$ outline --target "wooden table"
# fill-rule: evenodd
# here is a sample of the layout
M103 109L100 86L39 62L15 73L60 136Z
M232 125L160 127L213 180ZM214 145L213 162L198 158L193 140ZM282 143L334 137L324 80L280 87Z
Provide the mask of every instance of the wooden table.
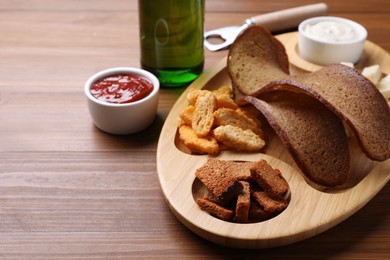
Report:
M129 136L113 136L100 131L91 123L82 86L89 76L100 70L117 66L139 66L139 52L137 2L133 0L73 0L61 1L39 0L0 1L0 259L72 259L87 258L120 259L133 257L162 258L198 258L249 257L307 258L319 257L337 259L390 259L390 215L389 210L390 190L388 185L369 203L355 215L328 231L310 239L286 247L257 250L241 250L223 247L204 240L190 231L174 217L164 200L156 173L156 151L160 130L172 106L185 88L162 89L157 117L152 126L143 132ZM370 39L390 53L390 4L389 0L355 1L326 1L329 6L329 14L352 19L364 25L368 30ZM229 25L239 25L247 18L257 14L312 3L308 1L206 0L206 30ZM205 70L227 55L227 51L213 52L205 50Z

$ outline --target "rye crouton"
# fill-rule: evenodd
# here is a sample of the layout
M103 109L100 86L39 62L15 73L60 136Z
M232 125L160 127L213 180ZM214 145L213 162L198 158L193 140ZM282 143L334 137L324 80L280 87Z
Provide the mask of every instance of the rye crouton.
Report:
M234 212L219 205L204 198L200 198L196 200L196 202L200 208L201 209L205 211L211 215L216 217L222 220L224 220L228 221L232 219L234 214Z
M223 203L227 203L240 194L243 188L242 184L238 181L237 177L227 171L226 166L221 160L213 159L208 159L208 161L201 167L196 170L195 175L209 190L215 196Z
M249 212L250 204L250 184L247 182L242 181L241 184L243 185L243 189L241 193L241 194L238 195L236 204L235 217L235 221L239 223L247 223L248 221Z
M279 170L272 168L265 160L261 160L254 163L250 170L252 178L272 197L277 198L282 198L287 192L289 188L287 181L284 179Z

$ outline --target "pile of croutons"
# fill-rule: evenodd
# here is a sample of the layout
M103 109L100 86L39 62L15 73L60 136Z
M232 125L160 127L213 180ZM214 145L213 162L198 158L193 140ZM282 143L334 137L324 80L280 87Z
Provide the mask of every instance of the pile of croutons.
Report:
M232 91L230 87L223 86L215 90L202 90L194 89L189 91L187 98L189 104L180 114L179 136L184 145L193 153L206 154L216 154L223 150L230 150L251 151L251 152L260 151L265 145L264 136L261 127L261 123L258 118L260 113L252 107L239 107L232 98Z

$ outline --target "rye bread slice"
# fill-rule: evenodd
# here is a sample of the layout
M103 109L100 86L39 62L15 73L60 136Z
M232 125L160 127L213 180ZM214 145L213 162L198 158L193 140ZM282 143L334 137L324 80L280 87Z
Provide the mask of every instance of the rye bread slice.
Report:
M372 83L357 71L341 64L329 65L315 72L292 76L286 70L286 59L281 57L287 57L284 47L265 28L258 26L253 26L242 33L231 46L228 58L228 70L236 94L250 95L260 97L263 93L282 88L289 90L293 87L304 91L320 101L347 123L354 132L362 149L370 159L382 161L390 158L390 109L385 99Z
M304 74L301 78L290 80L280 80L269 83L256 93L255 96L274 89L279 88L280 84L287 84L303 90L319 100L335 113L350 126L356 136L361 148L370 159L378 161L384 161L390 157L390 109L386 101L382 95L372 83L357 71L349 67L339 64L333 64L325 67L317 72Z
M270 32L264 28L259 26L251 26L238 36L231 46L228 53L227 67L232 83L233 87L238 89L243 95L250 95L255 92L261 87L266 84L277 79L285 79L287 74L289 76L289 60L285 49L281 42L272 36Z
M251 96L243 97L246 101L253 104L256 108L260 110L276 133L289 151L291 155L302 172L308 179L317 184L323 186L332 187L343 184L347 181L349 174L349 153L347 139L343 125L340 119L320 102L308 95L280 90L264 94L261 100Z

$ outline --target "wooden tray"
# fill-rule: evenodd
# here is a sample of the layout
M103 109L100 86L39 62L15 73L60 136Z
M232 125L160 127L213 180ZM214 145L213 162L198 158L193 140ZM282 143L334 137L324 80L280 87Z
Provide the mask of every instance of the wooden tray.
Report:
M346 219L356 212L372 199L386 184L390 178L390 159L380 163L371 161L363 154L353 138L350 139L351 161L351 169L354 175L344 188L331 190L319 190L310 185L304 178L286 149L272 130L266 128L267 148L261 153L223 152L215 157L219 159L245 161L253 161L261 158L266 160L275 168L279 169L290 185L291 197L289 205L281 214L269 220L263 222L247 224L239 224L223 221L211 216L199 209L194 199L201 196L203 184L195 178L195 171L207 161L210 155L192 155L186 152L177 137L177 131L179 114L187 105L186 95L190 89L214 89L224 85L231 85L226 68L226 57L192 83L177 101L167 118L160 135L157 151L157 171L162 191L171 210L180 221L191 230L203 238L222 245L241 248L263 248L281 246L300 241L316 235L329 229ZM374 60L388 54L375 45L368 45L376 48L378 56L369 58ZM281 35L286 41L292 38Z

